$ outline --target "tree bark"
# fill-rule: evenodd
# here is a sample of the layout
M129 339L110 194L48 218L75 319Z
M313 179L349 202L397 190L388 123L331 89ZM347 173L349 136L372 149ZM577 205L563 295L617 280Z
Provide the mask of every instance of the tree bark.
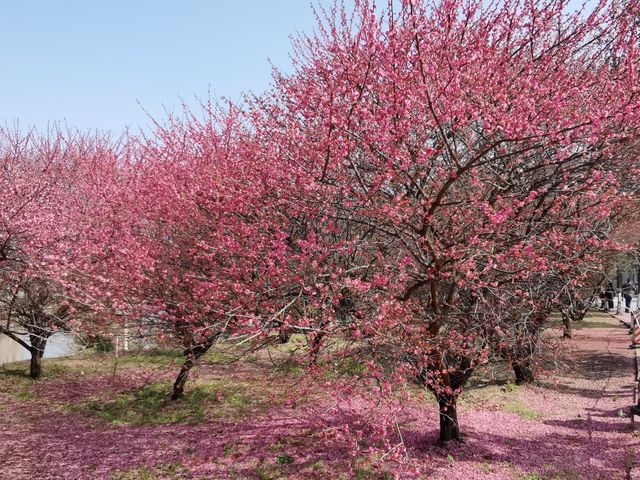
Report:
M462 442L463 440L457 417L457 399L460 392L474 371L470 357L463 357L457 359L456 369L446 374L439 374L438 385L430 384L428 371L425 367L419 372L418 381L425 386L435 395L439 408L439 439L440 443L444 443L454 440ZM438 363L436 370L440 372L443 370L446 364ZM441 393L444 392L455 392L453 393Z
M190 370L194 366L195 362L192 357L188 357L181 369L173 386L173 389L171 399L176 400L182 398L184 395L184 390L188 377Z
M217 335L208 339L203 343L197 345L185 351L185 354L187 358L180 371L174 383L171 399L174 400L178 400L184 396L184 391L188 376L190 371L198 359L208 351L213 345L218 336Z
M562 311L563 333L562 338L565 339L571 339L572 337L571 316L569 312Z
M291 332L290 331L280 330L278 333L279 340L281 344L285 344L289 342L291 336Z
M30 370L30 376L34 379L39 379L42 375L42 360L46 346L47 340L43 335L31 334L30 337L31 348L29 350L31 355Z
M41 378L42 374L42 358L44 352L34 348L32 348L30 352L31 353L30 370L30 374L31 378L36 379Z
M516 378L516 385L528 384L533 383L535 379L532 368L529 361L525 361L527 362L513 363L512 365Z
M439 395L438 398L439 411L440 429L440 442L448 442L453 440L462 441L462 438L457 417L456 397L445 395Z

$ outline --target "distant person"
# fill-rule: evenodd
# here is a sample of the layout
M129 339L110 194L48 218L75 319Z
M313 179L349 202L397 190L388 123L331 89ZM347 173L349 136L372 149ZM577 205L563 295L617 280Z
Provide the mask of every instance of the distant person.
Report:
M614 303L613 299L615 294L615 289L612 282L609 281L604 288L601 298L602 300L602 311L607 312L614 308Z
M625 305L625 311L626 313L630 312L631 299L636 292L634 286L631 282L627 281L626 283L622 285L621 290Z
M606 294L604 286L601 286L598 293L598 298L600 302L599 308L602 312L607 310L607 303Z

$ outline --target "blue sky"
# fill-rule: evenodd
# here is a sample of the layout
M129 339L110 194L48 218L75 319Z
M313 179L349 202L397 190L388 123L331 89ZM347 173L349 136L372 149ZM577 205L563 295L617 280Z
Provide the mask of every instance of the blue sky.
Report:
M290 34L311 31L316 23L309 2L305 0L101 0L0 0L0 123L5 124L19 120L22 126L33 125L43 129L48 121L59 120L76 127L105 129L117 133L127 126L149 125L148 117L138 102L154 117L163 118L163 106L172 111L180 108L180 97L194 103L194 96L206 98L210 89L214 95L238 99L243 91L263 91L270 82L270 60L278 67L289 69Z
M245 91L261 92L269 85L271 70L269 59L279 68L290 70L290 34L313 31L315 20L309 0L0 0L0 124L12 124L18 119L23 127L34 125L42 130L51 121L63 121L73 127L108 130L116 134L126 127L148 126L151 122L145 110L154 118L163 119L165 108L171 111L181 110L181 98L195 106L195 96L206 99L209 91L215 96L238 100ZM332 5L332 0L313 0L314 5ZM584 0L572 0L576 4Z

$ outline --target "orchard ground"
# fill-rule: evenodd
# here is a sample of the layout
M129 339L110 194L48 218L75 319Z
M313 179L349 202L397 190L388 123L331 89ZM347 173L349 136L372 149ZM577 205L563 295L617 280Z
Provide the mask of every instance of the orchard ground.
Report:
M559 342L554 354L546 359L536 385L517 386L509 382L511 372L496 364L475 376L460 403L460 420L467 439L438 447L438 416L432 397L409 386L397 428L407 452L403 462L397 462L380 447L369 453L377 438L367 436L367 423L374 415L359 400L329 397L321 384L306 382L302 367L289 360L289 351L301 346L295 341L235 361L222 346L208 355L189 382L187 398L175 403L168 400L171 382L181 359L177 352L159 352L121 356L116 366L113 356L96 354L45 361L45 378L35 382L27 377L27 364L17 363L0 368L0 479L204 479L351 478L496 479L533 480L550 479L635 479L640 467L640 437L633 434L629 414L633 389L633 351L628 349L629 337L616 318L591 314L583 322L575 322L574 340ZM358 364L338 365L339 374L347 379L358 374ZM346 424L350 431L364 430L364 437L347 436ZM559 337L559 329L548 337Z

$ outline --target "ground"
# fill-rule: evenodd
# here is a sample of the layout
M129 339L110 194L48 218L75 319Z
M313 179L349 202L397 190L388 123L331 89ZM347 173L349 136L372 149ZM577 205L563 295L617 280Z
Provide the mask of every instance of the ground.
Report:
M71 359L48 360L45 365L46 378L35 382L26 377L24 363L0 367L0 477L10 479L231 479L417 478L451 480L632 479L640 467L640 437L633 435L629 414L633 385L632 353L626 329L610 316L590 316L577 326L574 340L562 342L557 354L548 358L536 384L518 387L508 381L508 371L494 368L480 372L460 402L460 420L466 442L437 447L437 413L433 402L427 395L413 394L403 406L396 426L407 452L401 462L367 450L374 439L341 435L346 424L355 431L376 415L359 402L335 399L324 393L322 383L308 384L301 377L301 368L265 354L250 356L236 364L222 350L211 353L190 382L187 398L175 404L166 398L181 357L174 352L121 356L116 364L112 354L87 355ZM342 366L345 374L358 366Z

